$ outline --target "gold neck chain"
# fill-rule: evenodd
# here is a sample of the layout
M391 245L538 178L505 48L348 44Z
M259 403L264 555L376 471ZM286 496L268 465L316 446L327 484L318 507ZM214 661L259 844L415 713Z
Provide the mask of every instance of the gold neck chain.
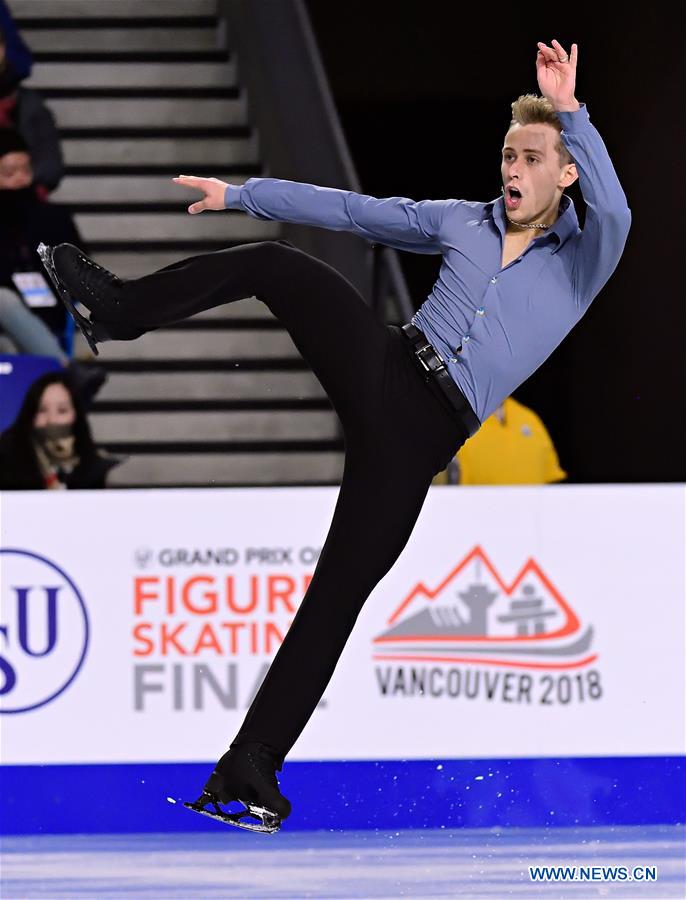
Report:
M506 217L510 223L518 227L523 228L530 228L546 229L550 227L552 223L550 224L525 224L516 222L511 219L507 214L506 207L505 212ZM504 201L504 189L502 189L503 197L503 203Z
M509 222L514 225L521 228L534 228L545 229L551 227L550 225L542 224L528 224L518 223L512 220L506 213L506 216Z

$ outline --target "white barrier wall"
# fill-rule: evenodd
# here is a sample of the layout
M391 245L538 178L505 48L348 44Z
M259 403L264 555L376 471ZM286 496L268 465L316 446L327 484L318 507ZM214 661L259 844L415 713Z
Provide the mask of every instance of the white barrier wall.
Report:
M289 759L386 759L536 756L677 755L684 752L685 487L681 486L561 486L480 488L433 487L405 552L367 602L324 699ZM1 496L0 745L3 763L190 761L217 758L233 735L311 580L336 500L338 488L6 493Z

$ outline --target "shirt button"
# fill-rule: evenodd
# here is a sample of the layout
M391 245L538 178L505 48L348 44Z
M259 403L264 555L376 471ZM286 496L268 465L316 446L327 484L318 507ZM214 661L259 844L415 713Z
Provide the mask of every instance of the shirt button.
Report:
M491 280L491 283L495 284L497 281L497 277L493 277Z
M482 316L485 314L485 310L483 307L479 307L476 311L478 315Z
M450 361L454 363L457 362L457 358L455 357L450 357Z
M470 340L470 336L471 335L467 334L463 336L463 341L467 342Z

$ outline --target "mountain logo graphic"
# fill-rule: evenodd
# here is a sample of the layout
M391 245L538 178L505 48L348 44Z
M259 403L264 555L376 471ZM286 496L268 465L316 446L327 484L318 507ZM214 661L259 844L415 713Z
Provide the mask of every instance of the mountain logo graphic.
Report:
M530 557L510 585L506 584L484 551L477 545L434 589L418 583L389 618L387 629L373 639L374 660L489 664L520 669L551 670L579 669L596 661L599 655L592 650L593 630L591 624L583 627L576 613L534 559Z

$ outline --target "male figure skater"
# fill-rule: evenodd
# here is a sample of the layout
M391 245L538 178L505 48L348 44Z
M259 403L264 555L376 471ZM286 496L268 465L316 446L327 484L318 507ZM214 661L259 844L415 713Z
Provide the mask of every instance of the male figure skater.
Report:
M526 94L512 104L513 119L504 141L501 170L503 195L488 203L452 199L415 201L400 197L380 199L351 192L269 178L252 178L240 188L211 178L177 177L176 182L204 193L188 212L239 208L256 217L346 230L399 249L444 255L439 277L429 297L403 328L382 324L350 283L329 266L283 241L258 242L186 259L142 278L122 281L69 245L41 249L48 271L90 343L110 339L132 339L145 332L223 303L254 295L264 301L284 325L328 393L344 428L346 454L343 477L332 522L311 582L293 622L230 748L220 759L194 809L255 830L275 831L292 807L279 790L275 774L319 702L363 603L406 546L433 478L508 394L536 370L578 321L618 265L628 234L632 214L604 144L574 92L578 47L573 44L570 57L556 40L551 47L539 42L535 68L542 97ZM573 204L563 191L578 178L587 208L585 228L580 230ZM228 816L218 806L238 798L261 825L242 823L246 811ZM85 305L91 317L81 315L74 303Z

